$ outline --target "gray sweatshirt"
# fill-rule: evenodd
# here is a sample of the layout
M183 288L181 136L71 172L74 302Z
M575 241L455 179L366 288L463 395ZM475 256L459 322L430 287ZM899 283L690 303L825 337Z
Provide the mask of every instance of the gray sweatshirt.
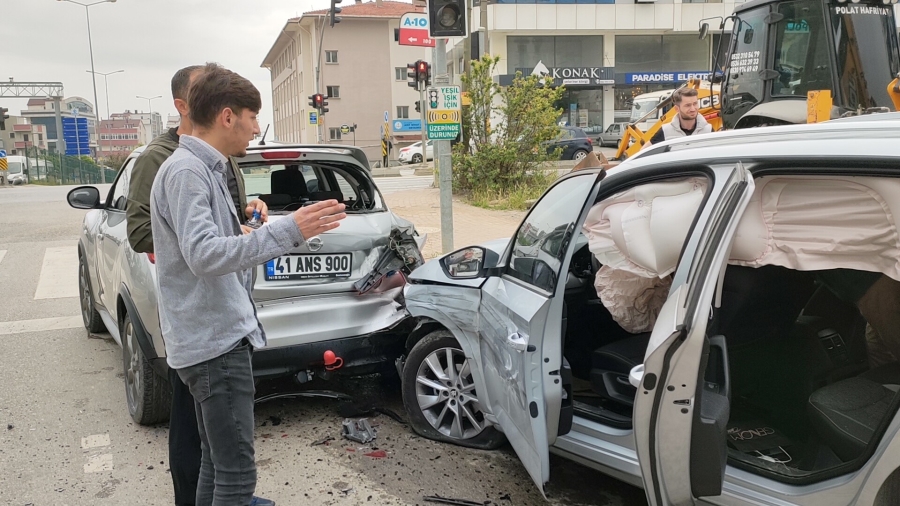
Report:
M252 294L252 268L298 247L304 240L293 218L277 220L246 235L242 234L236 212L225 179L227 159L210 145L195 137L182 134L179 148L162 165L151 189L151 221L156 259L161 330L166 344L167 362L173 369L181 369L207 361L226 353L246 336L255 348L266 346L265 334L258 320Z

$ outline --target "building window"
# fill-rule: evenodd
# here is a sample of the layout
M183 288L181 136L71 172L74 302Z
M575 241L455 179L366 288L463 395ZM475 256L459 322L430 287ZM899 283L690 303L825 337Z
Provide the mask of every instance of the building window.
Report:
M337 140L341 140L341 133L340 128L329 128L329 132L330 140L334 141Z
M400 119L408 119L409 117L409 107L407 106L397 106L397 118Z
M338 51L334 50L327 50L325 51L326 59L326 63L331 64L337 64L338 62Z
M395 67L395 80L398 81L406 81L407 79L407 69L403 67Z
M29 141L29 137L28 134L24 134L23 137L24 142L28 142Z
M340 86L327 86L326 89L327 97L330 98L340 98Z

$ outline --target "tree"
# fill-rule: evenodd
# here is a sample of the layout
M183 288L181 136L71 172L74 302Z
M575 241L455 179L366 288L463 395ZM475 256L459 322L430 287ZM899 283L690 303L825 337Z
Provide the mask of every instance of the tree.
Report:
M457 144L453 159L455 186L465 190L484 190L505 192L525 184L545 181L544 163L559 160L559 149L548 152L545 144L559 136L559 128L556 122L562 111L554 106L562 96L563 88L552 87L552 79L517 74L511 86L501 88L493 79L493 71L500 59L486 55L479 60L472 62L470 75L462 76L471 104L463 110L462 126L464 130L463 138L468 138L470 142Z
M125 151L113 153L105 158L105 164L109 167L114 170L118 170L122 166L129 155L129 152Z

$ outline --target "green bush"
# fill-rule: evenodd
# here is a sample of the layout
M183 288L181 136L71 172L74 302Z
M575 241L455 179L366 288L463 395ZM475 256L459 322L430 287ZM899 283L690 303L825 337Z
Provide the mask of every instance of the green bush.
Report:
M559 150L547 151L546 143L557 138L560 131L556 121L562 111L553 106L561 97L564 89L551 86L552 80L518 74L510 87L500 87L493 79L493 72L500 58L485 55L480 60L472 62L470 75L461 77L467 88L471 104L463 110L462 126L464 142L457 144L453 154L454 187L467 192L476 205L489 203L496 200L507 201L499 207L525 208L524 202L540 195L553 178L545 172L546 165L559 159Z

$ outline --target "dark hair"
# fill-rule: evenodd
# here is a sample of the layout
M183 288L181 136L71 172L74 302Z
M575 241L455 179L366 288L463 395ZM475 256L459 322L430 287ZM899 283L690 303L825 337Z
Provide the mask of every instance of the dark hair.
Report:
M204 67L200 65L193 65L181 69L174 74L171 83L171 88L173 99L188 100L188 95L191 75L198 70L200 70Z
M672 100L675 105L680 105L683 98L688 97L697 97L698 93L697 89L693 88L678 88L672 95Z
M240 116L246 108L257 114L261 108L261 97L259 92L249 80L215 63L208 63L201 69L203 74L199 75L190 87L188 102L190 107L189 118L194 125L203 128L208 128L213 125L218 114L227 107Z

